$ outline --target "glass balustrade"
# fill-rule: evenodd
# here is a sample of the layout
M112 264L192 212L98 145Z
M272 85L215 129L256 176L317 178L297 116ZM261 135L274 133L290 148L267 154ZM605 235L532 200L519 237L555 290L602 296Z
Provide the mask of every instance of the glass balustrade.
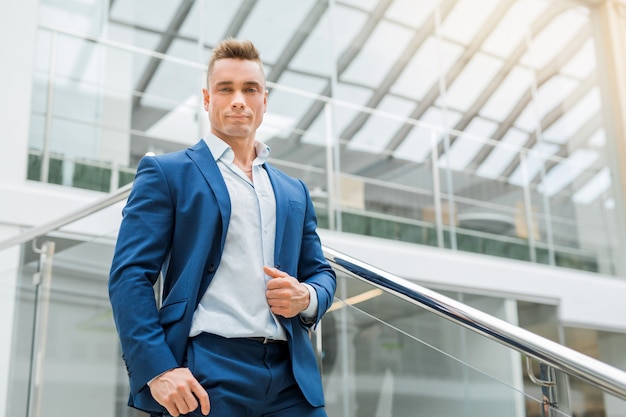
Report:
M545 389L531 382L522 354L340 271L336 300L314 335L314 343L318 347L329 416L466 416L487 415L510 416L578 416L593 415L620 416L626 409L624 401L601 391L586 382L572 378L558 409L543 415ZM128 386L107 294L107 280L116 235L115 231L96 237L76 233L72 224L34 240L0 252L4 267L0 272L4 315L13 319L8 324L10 360L6 365L6 415L48 417L82 415L89 406L103 416L133 416L142 414L126 407ZM518 324L537 320L537 307L531 320L526 316L530 308L520 308L515 300L445 291L448 296L494 316ZM539 329L553 319L554 311L549 309L541 313ZM540 378L543 372L537 362L532 362L533 374ZM77 222L89 222L103 213L98 212ZM52 245L49 255L43 251Z
M133 414L126 406L128 391L127 378L121 358L118 340L107 295L108 273L116 234L88 239L68 233L56 232L21 245L20 250L8 250L21 259L19 268L0 272L0 281L14 284L14 308L10 313L12 329L11 345L6 347L11 351L7 372L6 415L35 416L80 416L89 408L104 416L127 416ZM42 268L42 259L37 249L54 243L54 253L44 262L51 262L50 276Z
M321 363L324 379L329 415L356 416L475 416L479 415L518 416L562 416L621 415L626 408L626 402L600 390L585 382L558 372L560 386L557 397L560 402L554 408L546 404L549 387L537 385L531 377L545 379L547 368L533 361L528 365L525 357L518 352L422 309L407 301L384 292L379 288L341 273L338 278L337 300L322 322L321 335L323 350ZM514 301L478 295L461 295L467 304L507 321L517 322L519 312Z

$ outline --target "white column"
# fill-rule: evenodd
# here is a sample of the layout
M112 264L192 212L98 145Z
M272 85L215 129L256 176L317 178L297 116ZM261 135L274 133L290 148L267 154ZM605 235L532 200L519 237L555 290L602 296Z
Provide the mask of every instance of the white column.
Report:
M26 177L28 137L32 83L32 71L34 63L34 50L36 39L38 0L8 0L4 0L0 10L0 56L4 56L0 80L0 90L2 94L0 101L0 125L2 129L0 160L0 185L8 183L12 185L24 183Z
M624 348L626 344L626 335L618 333L610 333L600 333L598 339L599 360L600 360L620 369L626 369L626 358L624 355ZM606 417L625 417L626 413L623 400L608 394L604 393L604 409Z
M624 28L626 18L619 16L626 11L626 6L615 1L604 0L596 7L591 9L596 52L598 57L598 65L599 83L602 91L604 127L606 131L609 162L613 179L612 189L615 200L616 237L619 245L614 253L621 254L626 248L626 194L626 66L626 34ZM626 277L626 258L618 255L614 259L617 275Z
M0 6L0 54L3 58L0 80L0 124L2 131L0 138L0 193L7 195L3 191L7 188L23 186L26 180L32 81L32 70L34 66L34 53L37 29L38 0L4 0ZM0 252L0 332L3 336L0 340L0 406L0 417L5 417L6 411L9 370L14 320L15 300L19 251L14 248ZM11 225L10 219L0 218L0 241L19 232L19 227ZM12 203L3 200L3 205Z

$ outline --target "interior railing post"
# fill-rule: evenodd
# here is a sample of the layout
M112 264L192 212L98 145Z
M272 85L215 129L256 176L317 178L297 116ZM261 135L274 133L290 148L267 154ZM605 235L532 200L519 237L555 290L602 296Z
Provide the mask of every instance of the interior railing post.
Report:
M544 363L539 363L539 377L535 376L530 358L527 356L527 370L530 380L541 387L542 399L542 417L557 417L565 414L569 415L570 411L568 382L567 375Z
M52 122L55 87L55 80L58 39L58 33L53 31L51 35L51 40L48 77L47 97L45 121L40 175L40 181L46 183L49 181L50 152L50 144L52 133Z
M55 242L47 241L42 244L41 248L37 248L34 240L33 248L40 256L38 270L33 276L33 283L35 287L35 306L33 332L31 351L30 372L30 383L28 393L27 417L39 417L41 414L41 408L43 381L43 373L45 358L50 301L52 274L52 270L53 258L55 250Z

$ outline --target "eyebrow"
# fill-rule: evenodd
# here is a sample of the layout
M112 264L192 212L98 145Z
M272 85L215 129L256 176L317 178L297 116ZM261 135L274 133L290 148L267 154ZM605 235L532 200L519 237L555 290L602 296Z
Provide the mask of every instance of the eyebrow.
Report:
M247 81L243 83L244 85L248 86L252 85L253 86L257 86L262 87L262 84L257 81ZM216 83L216 86L229 85L235 84L233 83L235 82L231 81L226 80L228 81L220 81Z

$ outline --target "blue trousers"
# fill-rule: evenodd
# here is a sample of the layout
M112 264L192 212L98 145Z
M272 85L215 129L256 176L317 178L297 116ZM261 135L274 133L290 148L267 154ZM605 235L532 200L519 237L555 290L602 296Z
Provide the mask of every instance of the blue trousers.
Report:
M293 376L287 343L263 343L255 340L243 339L231 339L211 334L202 333L189 341L187 362L191 371L208 393L211 407L209 417L327 417L324 407L312 407L303 395ZM200 409L190 414L190 416L202 416Z

